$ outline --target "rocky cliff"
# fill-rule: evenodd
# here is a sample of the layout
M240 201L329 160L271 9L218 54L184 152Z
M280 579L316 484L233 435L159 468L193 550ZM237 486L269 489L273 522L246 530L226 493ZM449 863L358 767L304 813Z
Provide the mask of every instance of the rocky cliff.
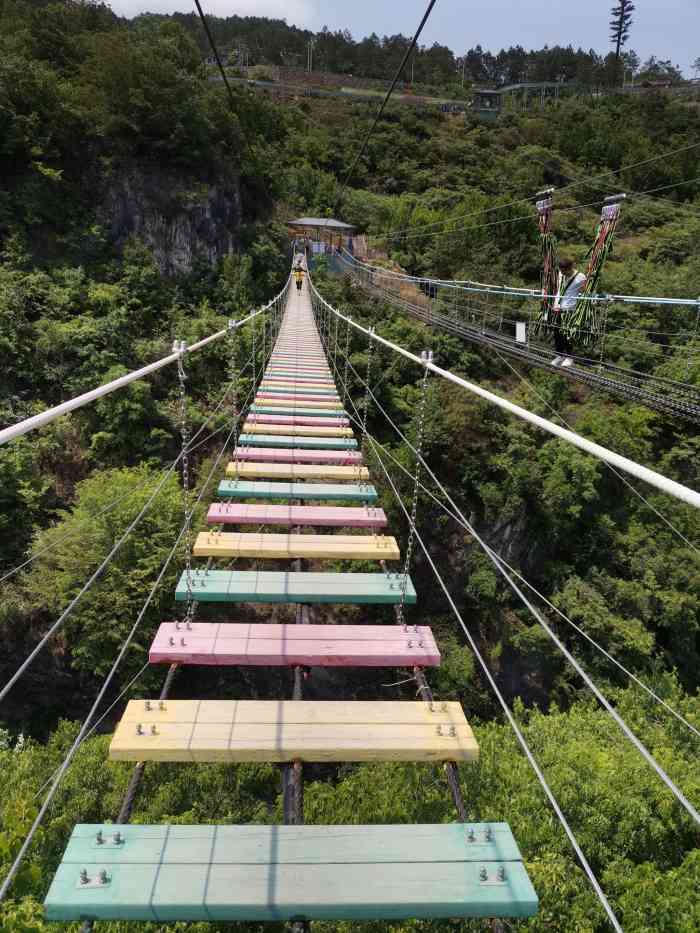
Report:
M111 172L103 187L103 196L98 207L98 221L108 235L108 239L119 249L130 237L136 236L149 247L162 273L169 275L189 272L198 258L212 265L236 248L238 231L242 218L242 205L240 181L237 175L220 176L212 183L156 166L150 167L131 165Z

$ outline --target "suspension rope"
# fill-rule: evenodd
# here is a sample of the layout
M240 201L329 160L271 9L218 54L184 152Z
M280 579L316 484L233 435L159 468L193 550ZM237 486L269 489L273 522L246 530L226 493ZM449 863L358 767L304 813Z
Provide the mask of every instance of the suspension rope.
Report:
M422 351L421 356L424 366L420 390L420 398L417 411L417 417L415 463L413 482L413 491L409 524L409 534L407 542L404 566L401 580L400 599L397 617L399 624L404 624L404 617L405 599L415 537L421 462L427 399L428 375L427 363L432 362L433 356L432 351ZM367 385L367 392L371 391Z
M169 355L67 401L0 431L0 445L8 441L49 423L62 415L91 403L104 396L146 376L172 363L177 363L180 353L172 351ZM235 325L239 327L265 313L287 294L291 278L291 273L280 293L263 307L250 313ZM224 328L192 344L185 349L188 354L199 350L213 342L226 336L228 328Z
M495 680L475 640L464 621L420 534L416 533L416 538L455 616L463 629L471 648L513 731L568 838L608 918L616 933L623 933L622 928L601 886L560 806ZM408 513L379 453L375 450L378 462L391 487L397 502L408 518Z
M431 363L426 363L427 367L442 378L469 391L473 394L569 443L602 460L612 463L630 474L695 507L700 509L700 493L685 486L581 436L531 412L490 391L485 389ZM422 363L419 357L400 346L378 335L373 331L373 339L402 356L417 363ZM340 315L351 323L354 328L368 335L370 331L328 304L310 281L313 294L334 313Z
M41 825L58 788L88 730L91 721L102 701L126 653L134 638L162 580L185 535L186 523L183 524L133 625L126 637L113 664L104 681L82 725L76 738L70 747L53 781L16 857L0 887L0 903L4 900L36 833ZM222 446L194 504L198 505L207 489L233 434L232 427Z
M509 571L513 573L535 594L573 628L581 634L598 650L625 674L646 691L648 695L665 708L678 720L696 734L700 733L694 726L583 630L578 627L570 618L550 602L543 594L516 571L502 556L486 545L492 553ZM472 527L444 486L423 457L422 465L440 491L448 501L451 510L431 492L424 484L420 483L421 490L433 500L446 514L471 533ZM416 452L409 440L391 418L373 393L373 400L379 411L398 436L411 450ZM378 446L410 480L411 476L409 471L391 451L370 434L369 438L373 445ZM628 484L630 489L634 492L654 511L688 544L696 550L695 546L690 542L660 513L621 475L617 474ZM355 416L349 416L359 426L359 413L353 401ZM362 381L360 375L355 371L357 378Z

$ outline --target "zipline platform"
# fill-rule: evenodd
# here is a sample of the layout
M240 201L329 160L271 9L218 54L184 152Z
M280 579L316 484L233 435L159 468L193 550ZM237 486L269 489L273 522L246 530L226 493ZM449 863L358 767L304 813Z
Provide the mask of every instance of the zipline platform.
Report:
M131 700L116 729L109 750L110 760L151 761L316 762L403 761L475 761L478 757L478 744L458 702L436 703L432 709L425 701L407 701L203 700L181 700L153 701Z
M242 499L290 499L324 501L354 501L373 502L378 499L378 494L374 486L367 484L343 484L284 482L258 482L235 479L220 481L216 492L221 498Z
M216 503L210 506L207 516L207 522L214 524L244 524L267 525L376 528L385 527L388 523L384 510L372 507L337 507L281 505L220 504Z
M396 920L413 918L526 917L534 915L539 904L510 829L504 823L474 824L308 826L112 825L76 825L46 899L46 916L50 921L127 920L159 923L310 920L342 921Z
M430 628L425 626L357 625L343 625L202 622L192 621L188 628L181 622L161 623L150 649L149 663L198 664L228 666L232 665L385 667L436 666L440 665L440 655Z
M396 539L391 536L364 534L346 535L330 534L276 533L250 532L224 532L212 530L201 532L197 535L192 552L195 557L206 557L223 558L238 557L280 559L299 559L317 560L321 559L380 560L396 561L400 559L400 552Z
M194 569L191 576L194 599L201 602L300 603L315 604L326 603L349 604L399 604L401 600L402 575L381 573L341 573L211 570L207 572ZM183 572L176 589L176 601L186 601L188 597L186 572ZM416 604L416 593L410 577L406 581L405 604Z

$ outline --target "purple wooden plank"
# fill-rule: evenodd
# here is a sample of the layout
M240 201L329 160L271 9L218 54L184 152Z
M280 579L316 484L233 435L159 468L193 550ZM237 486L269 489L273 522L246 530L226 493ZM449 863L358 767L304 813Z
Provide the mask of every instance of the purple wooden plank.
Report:
M246 419L247 423L255 423L285 425L302 426L316 426L343 427L349 425L349 419L344 417L334 418L306 416L261 414L249 413Z
M150 663L173 663L219 665L249 665L366 666L370 667L405 666L439 666L440 655L430 628L405 626L259 624L192 622L188 630L183 623L168 622L161 624L150 649L149 658Z
M375 507L345 507L284 505L223 503L213 503L209 508L207 519L209 523L240 524L283 525L287 526L300 525L339 527L379 528L387 526L387 518L383 510Z
M362 456L360 452L352 451L284 448L242 447L235 447L233 460L240 460L257 462L300 463L314 463L348 465L361 464Z

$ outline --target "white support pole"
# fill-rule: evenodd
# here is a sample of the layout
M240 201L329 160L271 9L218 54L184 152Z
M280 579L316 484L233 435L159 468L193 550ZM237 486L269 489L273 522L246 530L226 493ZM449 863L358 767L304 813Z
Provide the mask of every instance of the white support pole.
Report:
M373 332L373 339L419 365L424 366L441 377L529 423L534 425L609 464L696 508L700 508L700 493L635 462L521 407L494 393L432 363L426 363L418 356ZM323 304L342 319L349 322L354 328L368 335L370 330L358 324L350 318L338 311L326 302L310 281L313 292Z

